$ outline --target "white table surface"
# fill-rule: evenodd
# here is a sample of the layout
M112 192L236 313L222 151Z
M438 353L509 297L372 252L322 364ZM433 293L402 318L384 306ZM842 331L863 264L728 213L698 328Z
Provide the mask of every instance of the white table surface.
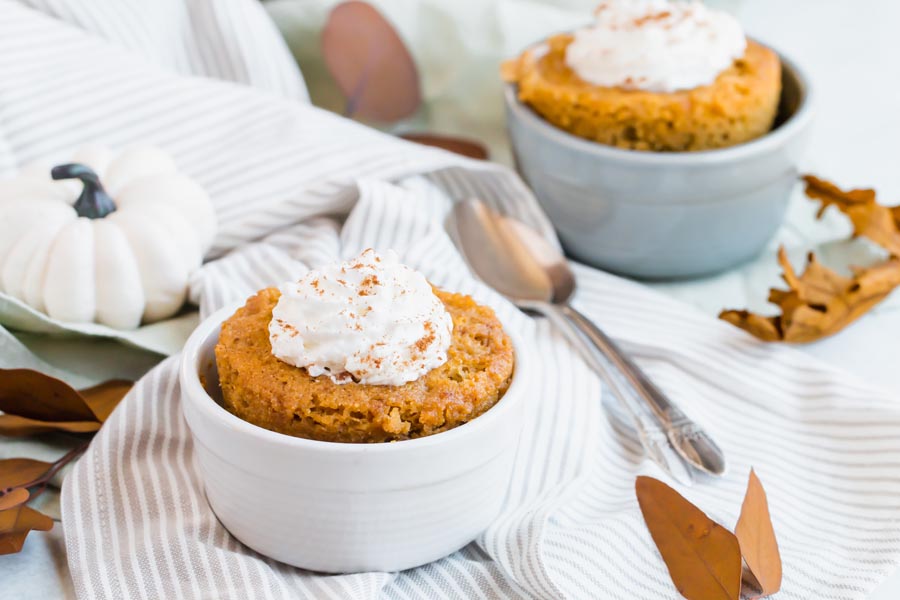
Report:
M741 17L750 34L784 51L807 69L815 85L817 116L804 169L827 177L842 185L875 187L884 203L900 203L900 160L895 149L900 132L900 39L900 4L891 0L850 1L846 0L749 0L740 4ZM900 403L900 381L893 375L900 342L900 293L896 295L840 335L800 349L865 378L895 390ZM0 557L0 600L16 598L74 598L65 558L61 526L48 534L33 533L21 554ZM714 314L723 307L765 308L766 285L778 283L771 251L737 272L699 282L660 285L656 287ZM812 206L797 194L784 229L779 235L799 254L804 245L815 246L831 258L859 250L857 246L828 242L842 238L848 230L840 218L833 216L821 225L811 223ZM876 600L900 599L900 572L870 597ZM32 349L49 358L54 349L34 340ZM111 351L101 344L95 349L99 356Z

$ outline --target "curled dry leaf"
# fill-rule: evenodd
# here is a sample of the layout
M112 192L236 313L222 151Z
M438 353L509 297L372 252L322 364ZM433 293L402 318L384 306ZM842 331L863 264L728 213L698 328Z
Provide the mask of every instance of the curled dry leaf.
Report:
M781 308L782 315L772 316L763 316L743 310L726 310L719 314L721 318L765 341L782 341L794 343L804 343L814 341L838 332L865 313L882 300L900 284L900 259L893 258L868 268L855 268L852 277L844 277L825 267L810 253L805 272L798 277L787 257L786 253L782 247L778 254L778 261L783 269L783 278L788 285L788 290L770 289L769 301Z
M54 464L36 460L21 458L0 460L0 511L6 511L27 502L31 495L27 488L34 482L39 480L53 468Z
M854 236L864 236L891 253L891 258L869 268L853 268L852 277L844 277L823 266L813 254L809 255L807 268L801 276L796 276L783 248L779 250L778 258L788 290L770 289L769 301L781 307L782 315L768 317L741 310L726 310L719 314L721 318L747 331L763 341L781 341L797 343L811 342L838 332L876 305L900 284L900 207L888 208L877 203L875 191L870 189L842 190L833 184L807 174L804 178L805 193L822 204L817 216L821 218L828 206L835 206L848 217L853 226Z
M24 505L31 495L23 486L39 479L54 466L49 463L35 460L20 458L0 460L0 555L14 553L20 551L30 530L49 530L54 525L50 518L35 510Z
M474 159L485 160L488 158L488 152L484 145L475 140L457 137L432 134L402 134L401 138L420 144L439 148Z
M740 597L742 563L739 545L736 536L713 521L705 514L668 485L651 477L639 476L636 482L636 494L645 522L678 591L689 600L736 600Z
M56 431L65 431L73 433L81 433L97 431L116 405L132 386L131 382L116 380L106 382L79 392L61 380L30 369L0 369L0 409L4 414L0 415L0 434L14 436Z
M30 497L29 491L25 488L14 488L8 492L0 493L0 512L10 509L27 502Z
M21 458L0 460L0 554L16 553L20 551L30 530L49 530L53 523L49 517L26 506L28 500L40 494L56 474L66 465L73 461L87 448L88 441L69 451L53 463ZM35 488L33 496L28 488Z
M29 532L34 530L47 531L53 527L53 519L23 504L19 505L7 510L0 511L0 555L19 552L22 548Z
M770 514L765 491L755 472L751 469L746 493L735 531L743 557L754 580L754 587L758 587L758 592L751 595L752 599L776 593L781 588L782 574L782 562Z
M352 0L339 4L332 10L322 31L321 46L326 66L347 100L345 114L387 123L408 117L417 110L421 102L419 75L413 58L394 28L377 9L366 2Z
M53 464L42 461L24 458L14 458L8 459L0 460L0 494L21 486L26 486L37 480L52 468Z
M892 256L900 257L900 207L890 208L877 203L875 190L869 189L856 189L848 191L842 190L833 184L811 175L802 177L806 185L805 190L806 195L823 203L817 215L821 217L829 206L835 206L848 217L853 226L855 236L864 236L888 251Z

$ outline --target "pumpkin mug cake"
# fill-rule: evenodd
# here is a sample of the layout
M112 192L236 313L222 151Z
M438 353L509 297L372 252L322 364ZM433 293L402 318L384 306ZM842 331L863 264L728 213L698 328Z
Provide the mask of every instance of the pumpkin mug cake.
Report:
M555 35L503 65L503 79L518 86L518 97L553 125L583 138L621 148L656 151L694 151L726 147L752 140L771 130L781 94L781 63L774 51L746 38L738 21L726 13L709 9L699 2L669 2L665 0L608 0L596 7L594 24L574 32Z
M317 440L339 442L384 442L421 437L451 429L483 414L503 396L513 375L514 355L512 344L492 310L474 302L470 297L433 288L421 274L400 263L392 250L380 255L369 248L353 260L312 271L298 281L259 291L223 323L215 354L225 409L246 421L280 433Z

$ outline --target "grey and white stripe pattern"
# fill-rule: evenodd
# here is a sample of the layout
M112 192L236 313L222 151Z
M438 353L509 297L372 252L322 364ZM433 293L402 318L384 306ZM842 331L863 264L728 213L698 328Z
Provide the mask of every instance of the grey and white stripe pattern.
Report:
M156 0L148 18L142 0L0 1L0 172L94 139L117 145L147 140L170 150L183 170L203 183L215 199L220 226L214 257L193 277L191 297L205 315L227 302L367 246L392 247L439 285L470 293L510 317L535 354L528 419L505 510L476 543L441 561L408 572L323 576L280 565L241 546L219 524L207 506L193 463L190 437L180 413L175 358L149 373L117 410L64 483L63 512L71 573L80 599L159 598L394 598L571 598L674 599L678 596L643 524L632 492L635 474L660 474L642 458L639 443L615 408L600 402L600 382L546 322L530 320L471 278L441 224L453 200L476 194L546 232L547 224L527 190L510 172L402 143L302 104L299 75L252 0ZM727 527L735 523L749 467L754 466L767 488L785 563L784 598L862 599L900 559L900 410L887 395L786 348L760 345L741 333L631 282L581 267L579 305L627 346L659 383L720 440L732 463L728 478L682 491ZM326 216L348 215L342 226Z

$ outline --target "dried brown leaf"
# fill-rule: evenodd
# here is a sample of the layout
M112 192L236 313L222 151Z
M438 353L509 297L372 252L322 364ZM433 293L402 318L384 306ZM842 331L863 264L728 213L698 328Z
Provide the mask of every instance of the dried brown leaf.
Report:
M393 122L409 116L417 110L421 102L419 75L414 61L406 46L393 27L378 10L366 2L352 0L339 4L332 10L322 31L321 46L326 66L347 100L346 115L382 122Z
M80 393L85 402L100 422L105 422L113 410L133 386L132 381L122 380L110 380L92 387L81 390Z
M34 530L43 531L49 531L53 526L53 519L23 504L21 504L11 509L0 511L0 555L19 552L22 548L29 532Z
M894 257L869 268L856 268L852 277L844 277L825 267L810 253L805 271L799 277L794 271L783 248L778 252L778 260L783 269L783 277L789 290L770 289L769 301L780 307L782 315L767 317L740 310L727 310L720 313L721 318L765 341L782 341L794 343L811 342L836 333L864 314L883 299L900 284L900 258Z
M878 204L875 191L871 189L857 189L845 191L831 183L811 175L803 176L806 185L805 190L806 195L822 203L818 216L820 217L829 206L835 206L848 217L852 224L855 236L864 236L885 249L893 256L900 257L900 210Z
M807 268L801 276L797 276L787 258L783 248L779 250L778 260L783 269L783 277L789 286L788 290L770 289L769 301L781 308L781 316L767 317L741 310L726 310L719 313L721 318L765 341L783 341L797 343L811 342L838 332L876 305L900 284L900 207L888 208L877 203L875 191L871 189L857 189L845 191L831 183L811 175L803 176L807 196L821 202L818 218L830 206L835 206L848 217L853 226L854 236L864 236L882 247L892 255L890 259L868 268L854 267L852 277L844 277L823 266L813 254L809 255Z
M70 433L90 433L98 431L103 423L96 421L44 421L22 417L15 415L5 414L0 416L0 435L15 436L24 436L59 431Z
M485 160L488 158L488 152L484 145L477 141L463 138L433 134L402 134L401 138L424 145L439 148L474 159Z
M4 511L10 509L27 502L30 496L29 491L25 488L18 487L13 489L8 492L4 493L0 490L0 511Z
M77 391L66 383L60 380L30 369L0 369L0 408L3 412L41 421L96 421L96 417Z
M64 431L72 433L96 432L118 403L131 387L132 383L121 380L108 381L80 392L60 380L30 369L0 369L0 409L4 414L0 415L0 434L12 436L27 435L52 431Z
M750 312L746 310L731 309L722 311L718 317L746 331L755 337L766 342L772 342L783 341L783 335L780 324L781 316L770 317Z
M775 593L780 589L782 580L782 562L770 514L765 490L755 473L751 468L747 490L735 531L743 557L755 581L759 586L759 594L752 597L768 596Z
M689 600L735 600L739 598L741 587L741 555L737 537L713 521L700 510L666 484L650 477L639 476L635 485L637 497L646 524L678 591Z
M0 459L0 492L21 486L24 486L36 480L49 471L53 465L47 462L24 458Z

